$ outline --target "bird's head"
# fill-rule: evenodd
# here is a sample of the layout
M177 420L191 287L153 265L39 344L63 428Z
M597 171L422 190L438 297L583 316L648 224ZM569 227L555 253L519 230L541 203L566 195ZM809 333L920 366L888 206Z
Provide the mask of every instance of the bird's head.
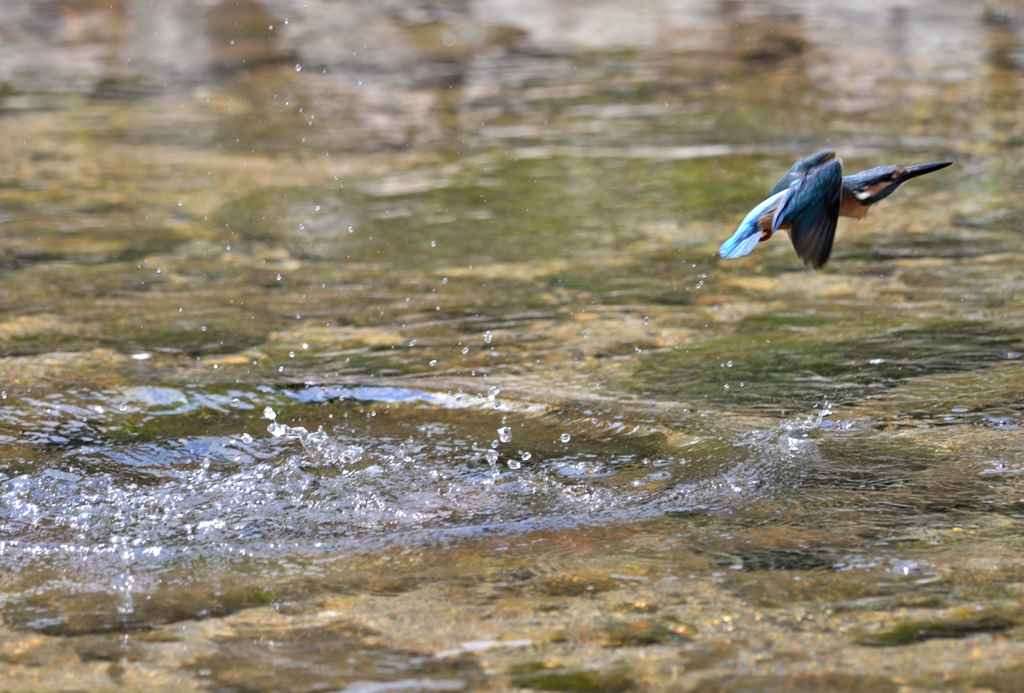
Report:
M848 176L843 179L844 192L852 195L864 206L876 203L890 195L906 182L911 179L949 166L954 162L938 162L911 166L888 165L877 167Z

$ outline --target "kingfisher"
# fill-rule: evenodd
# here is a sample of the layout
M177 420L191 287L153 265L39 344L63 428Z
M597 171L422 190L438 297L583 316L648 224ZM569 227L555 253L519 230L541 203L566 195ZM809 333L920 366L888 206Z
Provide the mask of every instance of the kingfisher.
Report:
M937 162L911 166L891 165L881 166L843 177L842 162L834 150L823 150L796 162L774 187L768 197L747 214L732 237L720 245L719 256L729 259L740 257L751 252L758 243L769 239L776 230L783 229L788 232L798 255L806 264L816 270L824 266L830 255L839 215L862 220L872 205L886 198L911 179L949 166L954 162Z

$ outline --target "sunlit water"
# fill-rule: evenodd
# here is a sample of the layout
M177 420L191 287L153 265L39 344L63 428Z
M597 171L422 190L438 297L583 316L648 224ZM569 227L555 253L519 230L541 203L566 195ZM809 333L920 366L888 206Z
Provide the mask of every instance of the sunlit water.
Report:
M372 6L243 2L180 4L8 3L0 55L0 483L0 652L12 690L131 688L372 691L528 687L552 690L920 690L1018 690L1023 671L1024 512L1021 167L1024 6L970 3L836 4L713 2L578 6L557 2ZM885 163L956 160L954 167L910 183L860 222L842 221L829 267L819 274L803 269L784 236L738 261L719 261L714 250L796 157L835 146L850 171Z

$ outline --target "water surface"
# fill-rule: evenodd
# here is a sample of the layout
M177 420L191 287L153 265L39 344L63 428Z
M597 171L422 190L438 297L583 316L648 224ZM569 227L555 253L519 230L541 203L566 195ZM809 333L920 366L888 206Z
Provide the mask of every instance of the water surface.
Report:
M1024 513L1021 169L1024 5L968 3L641 2L627 13L613 4L476 2L472 4L245 3L7 2L0 54L0 651L8 690L437 691L480 689L750 691L1019 690L1024 656ZM954 159L956 166L911 183L860 222L842 221L828 269L811 273L780 237L740 261L720 261L714 251L793 160L828 145L839 150L847 170Z

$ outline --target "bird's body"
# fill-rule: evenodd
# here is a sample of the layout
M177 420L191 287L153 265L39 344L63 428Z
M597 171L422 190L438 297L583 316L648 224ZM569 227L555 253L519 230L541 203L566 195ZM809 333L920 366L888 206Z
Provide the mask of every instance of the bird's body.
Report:
M732 237L723 243L719 251L721 258L734 258L749 254L758 243L769 239L774 231L783 229L788 232L798 254L805 263L817 270L828 261L839 215L862 220L872 205L887 197L912 178L949 166L953 162L943 162L906 167L891 165L878 167L843 177L842 163L833 150L824 150L796 162L774 187L769 197L747 214Z

